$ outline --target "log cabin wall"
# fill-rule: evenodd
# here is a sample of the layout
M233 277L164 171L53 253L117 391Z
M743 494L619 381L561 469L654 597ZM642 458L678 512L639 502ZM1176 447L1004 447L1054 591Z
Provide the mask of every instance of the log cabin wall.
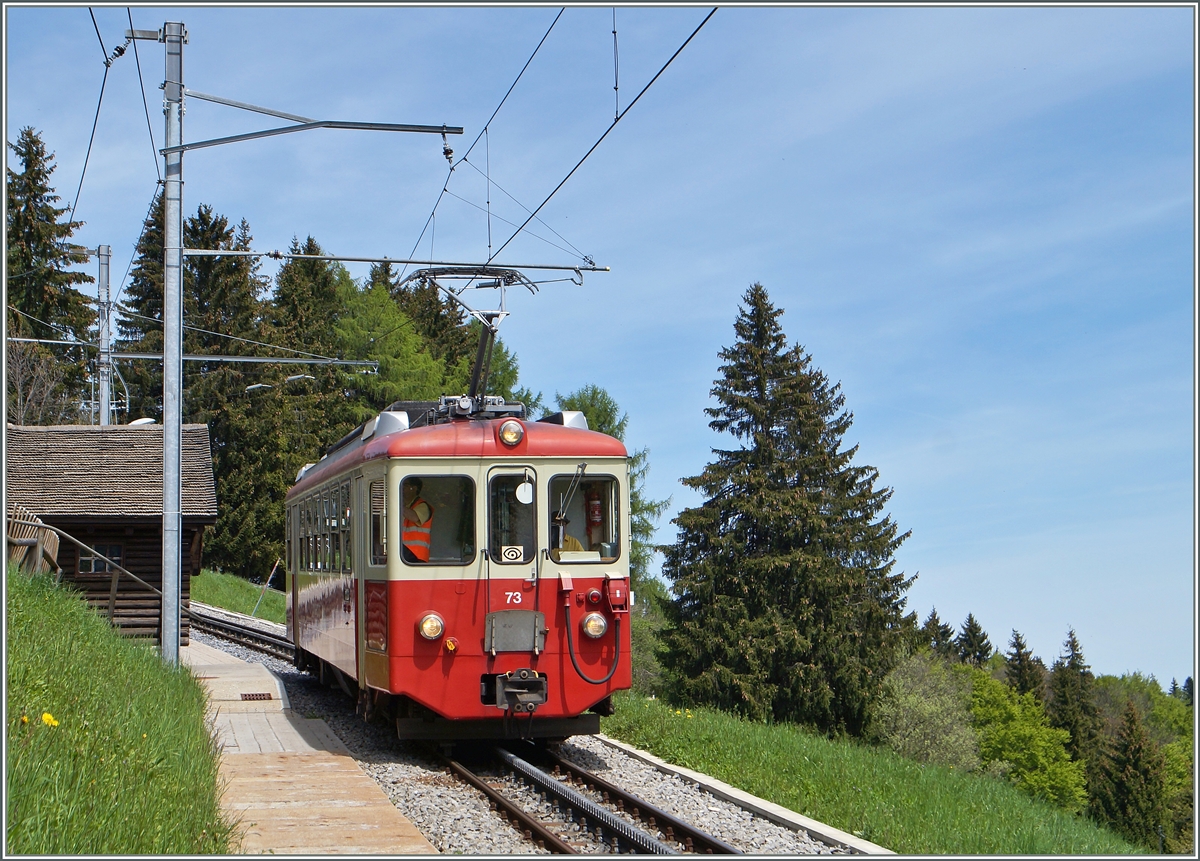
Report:
M46 521L112 559L156 589L162 590L162 532L160 519L131 520L111 522L82 521L71 518L51 519ZM120 575L114 607L114 622L124 635L151 638L158 644L161 638L161 598L124 575ZM112 576L101 561L88 558L89 554L67 541L59 553L58 561L63 571L62 582L80 590L88 604L106 618L109 610ZM186 551L181 561L181 606L190 607L190 578L199 572L204 525L184 520L181 540ZM180 646L187 646L190 641L190 618L184 613L180 621Z
M5 456L7 498L108 557L160 591L162 583L162 427L157 425L8 427ZM182 526L181 605L190 604L190 578L200 570L204 527L215 523L217 511L208 428L204 425L182 426L181 502ZM114 622L124 634L160 641L161 629L161 597L121 574L114 604ZM64 540L57 554L64 581L78 587L90 606L108 617L112 576L103 562ZM180 619L180 645L189 644L190 626L187 615ZM107 551L119 547L120 558Z

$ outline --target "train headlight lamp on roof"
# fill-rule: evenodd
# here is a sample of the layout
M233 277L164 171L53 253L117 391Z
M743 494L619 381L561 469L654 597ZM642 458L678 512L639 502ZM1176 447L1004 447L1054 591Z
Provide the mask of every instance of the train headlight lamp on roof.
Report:
M606 633L608 625L607 621L603 615L599 613L590 613L585 616L582 622L582 628L585 634L594 639L602 637Z
M436 640L444 633L444 620L436 613L429 613L422 617L419 623L419 629L422 636L429 640Z
M520 442L524 434L523 426L517 421L511 419L504 422L501 426L499 432L500 439L505 445L514 446Z

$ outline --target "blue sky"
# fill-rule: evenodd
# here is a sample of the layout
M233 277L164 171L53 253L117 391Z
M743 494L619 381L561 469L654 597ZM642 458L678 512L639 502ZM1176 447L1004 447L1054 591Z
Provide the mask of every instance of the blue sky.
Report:
M673 499L657 539L672 541L671 515L702 500L677 482L700 471L724 440L709 430L703 411L744 290L759 280L784 312L784 329L843 390L856 419L847 439L895 492L888 510L912 535L897 556L902 570L920 576L907 597L923 620L931 608L956 627L972 611L1001 649L1015 627L1049 664L1072 626L1097 673L1153 672L1163 684L1195 673L1194 13L1192 8L751 8L723 7L541 213L547 224L611 273L588 275L584 286L545 284L537 297L511 292L502 337L520 358L522 383L551 397L591 382L606 387L629 414L629 444L651 449L650 496ZM186 23L185 84L199 91L321 119L463 125L467 134L449 142L462 155L555 17L558 8L134 8L134 26L154 30L168 20ZM403 257L411 252L447 174L437 136L319 130L192 152L185 156L185 213L202 203L249 223L261 250L311 235L334 254ZM469 159L527 207L539 204L613 120L612 9L570 7ZM86 7L6 7L6 138L31 124L57 156L57 189L74 201L103 72L102 54ZM120 283L157 180L133 49L113 62L77 213L80 243L112 245L114 281ZM617 8L620 107L626 106L707 13L707 7ZM437 259L486 259L487 216L450 196L438 207L432 250ZM276 126L275 119L191 99L183 132L188 142ZM156 146L162 146L162 46L138 43ZM499 262L575 264L579 258L538 224L562 249L522 235ZM123 41L126 7L93 7L108 52ZM451 192L484 207L486 181L463 164L449 182ZM526 215L493 185L493 215L520 223ZM513 229L493 219L493 248Z

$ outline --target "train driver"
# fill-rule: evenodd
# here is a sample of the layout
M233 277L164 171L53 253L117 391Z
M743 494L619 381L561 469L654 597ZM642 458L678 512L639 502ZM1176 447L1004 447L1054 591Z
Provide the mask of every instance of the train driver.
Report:
M582 552L586 549L579 540L566 532L566 526L571 522L559 511L554 511L551 518L552 524L552 554L557 562L560 551Z
M405 561L411 563L427 563L430 559L430 542L433 514L433 508L419 496L424 483L419 478L409 477L403 483L403 500L402 555Z

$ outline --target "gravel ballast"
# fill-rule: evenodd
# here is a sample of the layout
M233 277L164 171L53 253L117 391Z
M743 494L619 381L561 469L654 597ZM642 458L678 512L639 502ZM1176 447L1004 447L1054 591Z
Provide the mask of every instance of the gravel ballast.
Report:
M395 805L440 852L470 854L542 854L496 813L481 794L457 780L415 746L397 739L392 728L381 722L367 724L354 711L352 701L339 689L322 687L312 675L300 672L290 663L193 630L192 638L250 662L261 663L282 679L293 711L304 718L321 718L344 743L366 773L376 780ZM575 736L562 745L560 755L614 783L628 788L651 804L701 828L749 854L842 854L845 850L812 839L806 832L787 829L715 796L677 775L668 775L592 736ZM523 805L532 810L545 803L530 792ZM604 852L607 848L593 843L584 852Z

